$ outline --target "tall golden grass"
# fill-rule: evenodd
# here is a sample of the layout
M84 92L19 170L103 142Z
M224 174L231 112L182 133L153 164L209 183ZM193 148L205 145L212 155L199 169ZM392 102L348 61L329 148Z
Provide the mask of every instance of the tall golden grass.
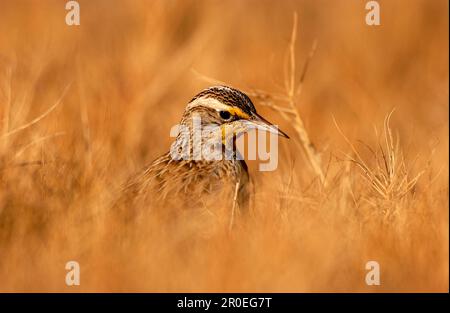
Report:
M132 1L80 0L81 26L66 26L64 1L0 1L0 291L270 291L309 292L356 291L361 292L448 291L449 240L448 191L449 147L448 126L448 2L443 0L381 1L381 26L368 27L365 23L365 1L214 1ZM255 213L230 231L199 242L178 243L176 233L161 230L154 220L143 218L131 225L109 219L109 204L127 177L170 147L169 127L177 123L188 100L200 90L210 85L205 75L247 91L261 113L291 135L290 141L280 141L279 167L275 172L258 172L255 162L250 162L250 170L256 184ZM74 259L81 265L81 286L65 286L65 264ZM381 266L381 286L365 285L366 262L376 260ZM298 27L292 32L296 11Z

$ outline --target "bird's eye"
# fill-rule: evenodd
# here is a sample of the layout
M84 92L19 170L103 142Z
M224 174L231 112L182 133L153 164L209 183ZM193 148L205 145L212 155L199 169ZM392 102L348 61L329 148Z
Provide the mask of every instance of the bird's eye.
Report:
M220 111L219 113L220 117L224 120L228 120L232 117L231 116L230 112L226 111Z

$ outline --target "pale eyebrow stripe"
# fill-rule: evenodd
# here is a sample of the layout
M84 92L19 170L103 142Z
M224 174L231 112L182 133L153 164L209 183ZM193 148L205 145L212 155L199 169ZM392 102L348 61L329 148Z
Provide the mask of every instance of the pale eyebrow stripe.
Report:
M233 107L229 110L231 114L232 113L233 113L241 118L243 118L248 119L249 117L250 116L246 113L242 111L243 110L237 107Z
M199 98L189 103L186 109L189 110L198 106L205 106L209 108L213 109L217 111L221 111L222 110L227 111L242 118L249 118L249 115L239 108L238 107L226 105L219 101L219 100L211 98Z
M195 100L188 104L187 109L188 110L198 106L205 106L219 111L220 110L229 110L230 106L224 104L216 99L210 98L199 98Z

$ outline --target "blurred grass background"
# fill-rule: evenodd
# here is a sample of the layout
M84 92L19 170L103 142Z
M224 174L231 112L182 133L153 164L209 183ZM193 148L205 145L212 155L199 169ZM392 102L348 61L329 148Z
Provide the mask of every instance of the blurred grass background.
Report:
M448 291L448 65L448 0L381 0L381 26L365 25L365 1L338 0L298 1L133 1L80 0L81 26L65 25L65 1L0 0L0 291L398 291ZM188 255L176 250L169 236L155 236L149 231L152 221L144 221L133 243L125 249L104 235L111 225L105 225L106 204L126 177L170 148L169 128L178 122L186 103L207 84L195 71L244 89L255 88L282 93L293 13L298 12L299 25L296 52L299 71L315 39L319 42L297 105L313 142L320 154L330 183L325 189L318 184L294 135L291 141L280 141L279 170L263 174L250 167L257 182L258 216L230 237L211 238L208 242L190 247ZM373 126L381 127L384 117L395 108L390 126L398 137L412 175L425 170L414 190L401 199L390 201L379 200L359 172L342 154L352 152L333 122L333 116L350 141L376 147L377 141ZM79 260L82 270L80 287L67 287L64 282L66 261ZM377 259L381 266L381 287L365 286L365 262ZM291 135L296 132L279 114L254 102L259 112ZM20 131L12 132L50 109L56 102L57 106L37 122ZM363 146L361 153L370 160L371 154ZM386 221L386 209L396 213ZM121 227L113 230L120 237Z

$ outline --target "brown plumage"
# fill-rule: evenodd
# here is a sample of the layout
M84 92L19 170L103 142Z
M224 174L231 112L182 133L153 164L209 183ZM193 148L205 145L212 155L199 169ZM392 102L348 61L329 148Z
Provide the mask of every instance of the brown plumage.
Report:
M180 131L169 151L155 160L142 171L130 178L123 188L122 197L122 202L129 206L134 205L139 210L145 210L145 206L151 205L156 206L163 210L172 210L179 211L191 208L203 208L214 214L219 205L226 211L234 208L243 210L248 207L251 190L251 183L246 163L238 157L235 147L235 141L236 137L253 128L261 128L288 137L282 132L258 115L252 102L248 96L233 88L222 86L216 86L204 90L197 95L188 103L180 123ZM207 128L211 126L211 130L200 132ZM200 148L196 148L200 142ZM196 140L195 136L200 133Z

